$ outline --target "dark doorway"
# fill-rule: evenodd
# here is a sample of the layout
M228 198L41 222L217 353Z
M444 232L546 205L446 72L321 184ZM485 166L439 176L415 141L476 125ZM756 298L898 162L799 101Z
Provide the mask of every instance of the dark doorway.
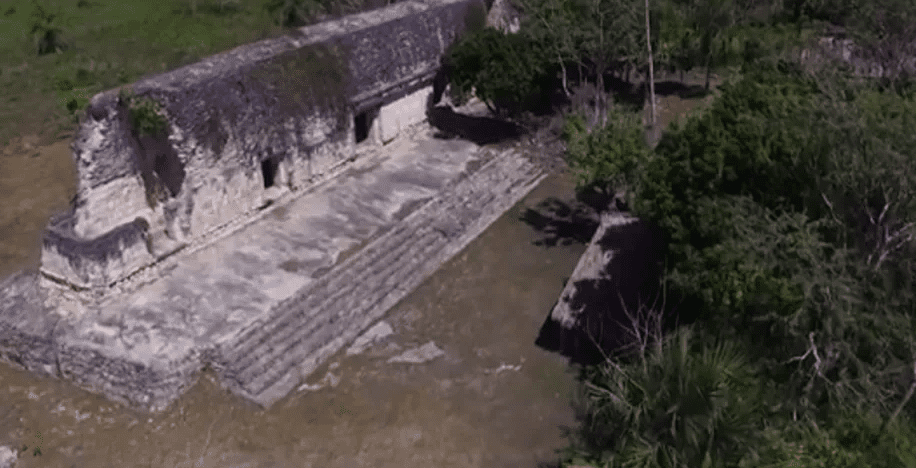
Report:
M261 168L265 189L275 185L277 172L279 167L279 159L275 157L269 157L261 162Z
M173 149L161 140L154 140L149 137L144 137L142 146L148 153L156 154L152 158L152 169L155 176L164 187L168 190L168 194L173 197L178 195L182 185L185 175L185 171L183 165Z
M355 142L360 143L364 141L368 138L372 119L369 114L369 111L365 111L354 116L354 122Z

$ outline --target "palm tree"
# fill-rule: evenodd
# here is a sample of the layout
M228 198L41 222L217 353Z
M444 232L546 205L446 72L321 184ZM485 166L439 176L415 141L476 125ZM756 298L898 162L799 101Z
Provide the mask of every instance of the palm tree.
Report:
M754 370L734 343L697 337L690 329L685 328L647 348L634 360L626 363L610 360L592 371L585 381L585 395L588 401L587 422L580 437L583 442L579 453L592 455L585 458L616 467L709 467L732 466L753 451L760 437L759 386Z

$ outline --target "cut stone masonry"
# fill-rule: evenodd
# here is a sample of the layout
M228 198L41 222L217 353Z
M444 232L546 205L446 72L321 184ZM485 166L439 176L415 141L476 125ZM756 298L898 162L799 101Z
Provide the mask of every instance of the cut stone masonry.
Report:
M100 294L144 268L198 241L236 220L247 217L286 192L299 190L334 172L354 157L356 145L389 143L406 127L423 121L431 100L432 84L445 50L465 28L472 8L486 9L480 0L423 0L398 3L389 7L299 29L290 35L242 46L193 64L136 82L130 88L135 97L127 100L122 90L111 90L94 96L72 145L78 171L77 194L71 211L52 220L43 242L41 272L47 283ZM134 122L158 117L136 111L134 103L152 103L166 124L163 132L140 134Z
M70 211L53 219L45 235L40 272L24 271L0 281L0 358L35 373L65 379L80 387L142 410L163 410L193 384L204 367L214 370L221 385L234 394L268 407L298 387L316 368L358 336L544 179L542 168L514 148L499 152L468 140L437 138L425 119L445 87L439 68L442 53L485 7L477 0L420 0L304 28L292 35L240 47L196 64L134 83L130 93L114 90L94 96L72 146L78 171L78 194ZM419 362L409 354L404 363Z

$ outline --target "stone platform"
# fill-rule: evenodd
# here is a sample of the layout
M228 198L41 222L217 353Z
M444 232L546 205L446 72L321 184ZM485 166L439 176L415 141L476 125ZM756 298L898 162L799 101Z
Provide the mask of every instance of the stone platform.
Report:
M542 171L514 149L498 152L466 141L435 139L428 124L413 127L411 136L381 148L369 146L339 175L294 198L277 198L256 220L198 248L185 250L140 275L127 290L99 301L82 313L67 313L53 288L48 288L33 272L23 272L0 282L0 357L35 372L67 379L78 386L134 407L152 411L161 411L195 382L200 369L213 367L225 389L267 407L293 390L318 366L381 318L383 314L471 241L543 179Z

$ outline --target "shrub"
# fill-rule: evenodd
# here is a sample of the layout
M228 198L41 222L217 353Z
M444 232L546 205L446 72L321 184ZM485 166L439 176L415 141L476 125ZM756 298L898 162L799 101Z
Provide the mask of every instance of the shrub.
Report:
M32 14L32 21L30 33L34 39L37 55L45 55L51 53L58 53L64 50L66 46L61 39L62 30L57 24L55 20L57 15L49 12L40 4L36 0L32 0L35 8Z
M590 132L587 128L585 118L581 115L575 114L567 117L561 136L566 144L566 155L571 167L577 172L578 189L590 186L595 187L609 200L615 191L629 192L638 182L639 171L646 165L650 152L644 140L641 126L638 115L626 112L614 106L609 113L607 125Z
M586 411L584 428L574 436L574 445L565 453L569 460L593 462L596 466L623 467L718 467L733 466L755 449L761 438L761 416L756 373L736 344L695 335L688 327L647 349L634 360L626 363L610 361L592 370L585 378Z
M91 71L79 66L72 75L66 70L58 73L54 80L54 86L60 99L67 111L68 115L72 116L76 123L79 119L79 112L85 109L89 102L91 95L91 91L98 88L98 82L97 78Z
M916 466L916 431L911 421L904 421L890 425L887 431L882 433L882 419L876 414L861 410L843 409L837 411L820 425L807 421L787 421L769 428L764 432L766 440L759 457L744 466L757 468L780 467L790 466L804 468L902 468Z
M265 10L269 12L273 17L275 23L284 27L298 27L303 26L313 21L318 15L326 12L324 6L316 0L269 0L265 5Z
M119 99L127 106L129 119L132 127L139 136L149 135L154 136L165 132L168 127L168 122L162 114L159 104L150 98L135 96L128 88L123 88L119 94Z
M487 28L465 35L450 48L443 60L456 100L460 103L468 97L473 87L477 96L497 115L516 115L522 111L539 110L549 106L549 95L555 88L555 71L542 52L539 44L522 34L505 34L494 28Z

